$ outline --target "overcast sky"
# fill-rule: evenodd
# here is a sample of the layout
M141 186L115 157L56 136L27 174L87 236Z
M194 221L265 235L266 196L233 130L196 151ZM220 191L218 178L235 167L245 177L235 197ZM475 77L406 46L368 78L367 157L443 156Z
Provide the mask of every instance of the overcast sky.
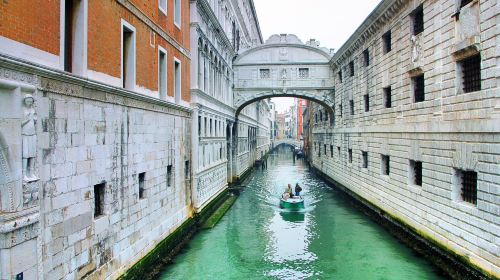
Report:
M322 46L338 50L342 45L357 28L376 6L381 0L352 0L348 1L338 0L254 0L255 5L264 41L273 34L288 33L295 34L304 42L312 38L319 40ZM286 98L273 99L277 106L277 110L281 112L294 102Z

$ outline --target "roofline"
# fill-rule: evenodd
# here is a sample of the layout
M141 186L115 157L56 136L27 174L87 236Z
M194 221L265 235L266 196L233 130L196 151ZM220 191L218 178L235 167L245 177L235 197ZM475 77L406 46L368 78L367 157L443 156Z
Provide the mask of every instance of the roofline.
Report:
M252 13L254 17L256 23L258 34L259 34L260 44L263 44L264 42L263 37L262 35L259 21L255 7L254 2L253 0L249 0L252 11Z

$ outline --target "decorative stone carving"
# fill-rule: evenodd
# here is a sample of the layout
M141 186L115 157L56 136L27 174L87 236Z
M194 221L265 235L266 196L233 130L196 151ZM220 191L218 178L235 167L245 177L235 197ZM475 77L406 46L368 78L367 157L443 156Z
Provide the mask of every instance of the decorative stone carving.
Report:
M37 141L36 130L37 116L36 112L34 108L34 98L31 94L27 94L24 99L24 118L22 122L22 159L23 177L23 181L28 182L38 180L38 177L36 173L35 163L36 161L36 151Z
M414 64L420 61L422 55L421 36L417 35L418 36L413 35L411 36L412 50L412 61Z

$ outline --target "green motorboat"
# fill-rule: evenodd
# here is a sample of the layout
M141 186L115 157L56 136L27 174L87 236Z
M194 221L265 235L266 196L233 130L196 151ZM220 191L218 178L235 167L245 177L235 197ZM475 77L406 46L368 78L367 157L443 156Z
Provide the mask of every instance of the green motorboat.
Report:
M304 199L300 196L292 196L294 197L286 198L286 199L282 197L280 200L280 208L284 209L295 210L303 209L304 207Z

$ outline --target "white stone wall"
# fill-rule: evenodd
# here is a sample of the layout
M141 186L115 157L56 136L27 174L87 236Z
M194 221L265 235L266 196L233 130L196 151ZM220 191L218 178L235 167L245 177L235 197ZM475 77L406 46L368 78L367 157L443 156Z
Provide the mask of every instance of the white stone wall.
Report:
M1 224L0 240L13 242L1 242L0 255L1 279L8 279L22 271L25 279L79 279L85 275L93 279L116 278L152 249L190 216L190 172L185 173L185 162L191 160L190 147L191 120L189 110L163 102L104 87L99 85L66 77L63 82L43 75L33 75L2 68L0 85L3 104L11 106L10 111L20 116L2 116L0 123L0 139L9 139L2 147L3 156L0 160L3 166L6 158L13 180L21 177L20 153L23 91L33 90L37 115L36 175L39 188L36 194L32 192L27 196L21 185L16 185L14 201L20 201L18 208L4 209L0 212ZM105 182L104 211L102 216L94 217L94 185ZM139 199L138 173L145 172L144 197ZM171 164L173 171L171 185L167 187L167 168ZM2 200L7 192L0 183ZM12 230L5 226L11 223L16 223ZM13 92L3 89L15 85ZM13 235L20 236L12 240Z
M383 4L395 5L395 13L382 16L391 19L387 21L368 18L366 36L359 30L333 58L334 71L343 70L343 83L337 78L335 100L335 127L327 122L315 124L310 145L313 165L332 178L385 211L398 218L490 274L500 277L500 127L498 75L498 32L495 28L499 11L494 0L476 1L461 10L459 22L451 16L457 11L458 1L406 1L398 7L393 1L384 1ZM481 55L481 90L469 93L461 91L460 70L456 61L471 51L479 51ZM478 175L477 205L461 202L456 169L476 171ZM412 44L411 36L411 12L423 2L425 29ZM415 72L425 74L425 102L413 102L411 77ZM423 185L417 187L410 182L409 160L423 161ZM385 55L382 50L382 35L390 29L392 33L392 51ZM385 108L383 102L383 87L392 86L392 108ZM390 155L390 175L381 175L381 155ZM371 62L369 67L364 67L362 51L369 49ZM369 94L370 111L364 112L364 94ZM362 151L368 152L368 169L362 166ZM354 60L355 74L350 77L347 65ZM350 114L350 100L354 100L355 114ZM352 164L347 155L352 148ZM314 111L324 110L315 105ZM340 103L344 107L340 115ZM330 144L333 148L333 157L330 151Z

